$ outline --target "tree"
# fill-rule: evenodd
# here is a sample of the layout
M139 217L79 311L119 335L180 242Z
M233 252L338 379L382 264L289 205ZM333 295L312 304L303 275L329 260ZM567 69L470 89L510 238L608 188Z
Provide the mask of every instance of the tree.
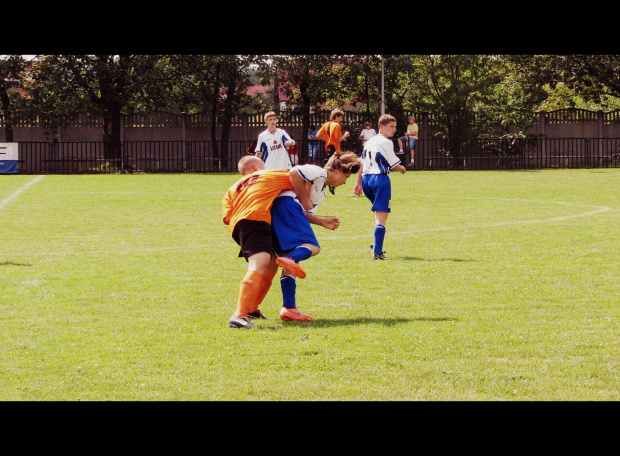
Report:
M322 105L332 108L338 106L343 106L350 93L349 89L353 76L349 60L343 56L327 55L277 55L272 57L270 66L263 65L262 70L266 82L271 74L275 71L274 93L280 90L289 98L289 102L294 106L293 114L300 114L302 118L302 131L306 132L309 126L311 110Z
M215 147L215 155L219 158L221 166L225 168L227 164L229 135L234 116L242 111L263 108L264 104L261 98L247 93L247 89L252 83L253 68L263 63L262 57L250 55L179 55L171 57L170 66L175 84L174 96L169 99L183 112L207 112L209 117L211 138ZM218 124L222 126L221 135L218 141L216 130Z
M5 127L5 138L7 142L13 142L13 132L14 118L17 111L15 107L16 103L11 102L20 96L18 90L23 88L24 73L27 67L28 63L21 55L9 55L0 57L0 113L4 121Z
M39 65L33 68L32 83L28 94L31 100L31 113L40 113L49 130L55 131L72 119L78 110L85 110L91 114L103 116L104 156L109 159L120 159L120 144L121 116L147 112L165 106L166 95L172 89L172 81L167 76L166 56L154 55L46 55L41 58Z
M571 107L580 107L593 110L604 109L617 109L620 105L620 55L604 55L523 55L509 56L510 60L514 62L519 74L523 75L528 81L528 93L539 95L540 107L548 109L555 109Z

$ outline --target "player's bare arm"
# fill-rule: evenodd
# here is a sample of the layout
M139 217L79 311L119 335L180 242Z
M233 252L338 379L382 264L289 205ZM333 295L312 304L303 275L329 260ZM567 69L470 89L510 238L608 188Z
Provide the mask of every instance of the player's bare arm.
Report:
M314 206L314 205L310 198L311 187L311 183L304 180L296 169L292 169L289 174L290 176L290 180L294 190L297 195L302 206L306 210L311 210Z
M394 171L397 171L401 173L402 174L406 173L407 169L402 164L401 166L400 164L391 169Z
M340 224L340 220L336 217L328 217L322 218L309 213L305 214L310 223L332 230L334 230L338 228Z

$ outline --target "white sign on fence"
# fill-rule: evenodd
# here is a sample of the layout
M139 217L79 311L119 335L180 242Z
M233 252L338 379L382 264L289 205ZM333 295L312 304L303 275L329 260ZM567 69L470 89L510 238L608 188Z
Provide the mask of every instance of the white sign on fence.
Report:
M0 174L17 173L18 171L18 143L0 143Z

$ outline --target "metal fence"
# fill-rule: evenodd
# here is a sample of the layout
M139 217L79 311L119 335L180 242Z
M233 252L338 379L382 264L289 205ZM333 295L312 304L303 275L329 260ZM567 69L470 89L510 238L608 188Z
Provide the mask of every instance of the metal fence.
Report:
M190 173L237 172L237 161L253 149L254 141L246 140L223 143L210 141L126 141L117 146L100 142L19 142L18 172L25 174L123 173ZM620 167L620 138L571 138L559 139L545 138L509 140L451 140L435 139L419 141L416 146L414 170L481 170ZM308 140L299 140L291 156L293 164L313 163L323 165L327 156L323 147L319 147L318 155L313 161L308 155ZM361 141L350 139L343 143L343 150L351 150L361 155L362 149ZM411 158L408 150L401 157L402 162L408 164ZM394 137L395 151L399 149Z

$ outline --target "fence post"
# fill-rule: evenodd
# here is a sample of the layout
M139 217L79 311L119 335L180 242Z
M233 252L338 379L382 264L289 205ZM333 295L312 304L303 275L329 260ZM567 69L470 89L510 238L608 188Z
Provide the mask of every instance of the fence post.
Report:
M187 159L186 136L186 113L182 111L181 116L181 141L183 165L183 171L187 171Z
M546 161L544 158L547 154L547 144L545 130L547 113L544 111L540 111L539 116L540 134L543 140L542 143L541 154L540 154L542 158Z
M119 122L120 123L119 128L120 150L120 170L121 174L126 173L125 166L125 147L124 143L125 135L125 116L121 112Z

